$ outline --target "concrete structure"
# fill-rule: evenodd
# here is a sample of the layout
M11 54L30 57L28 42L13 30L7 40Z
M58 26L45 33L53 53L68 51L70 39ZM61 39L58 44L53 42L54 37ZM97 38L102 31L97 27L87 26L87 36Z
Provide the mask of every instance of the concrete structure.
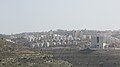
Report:
M100 48L104 49L104 48L106 41L105 36L104 35L96 34L94 35L92 35L91 38L91 43L90 47L93 48Z

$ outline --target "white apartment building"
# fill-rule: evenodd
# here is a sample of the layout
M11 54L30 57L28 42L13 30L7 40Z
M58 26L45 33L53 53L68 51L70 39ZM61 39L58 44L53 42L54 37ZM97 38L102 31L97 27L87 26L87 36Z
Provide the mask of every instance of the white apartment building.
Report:
M94 34L96 35L92 35L91 38L91 43L90 47L93 48L99 48L104 49L107 44L106 43L106 39L104 35L98 34Z

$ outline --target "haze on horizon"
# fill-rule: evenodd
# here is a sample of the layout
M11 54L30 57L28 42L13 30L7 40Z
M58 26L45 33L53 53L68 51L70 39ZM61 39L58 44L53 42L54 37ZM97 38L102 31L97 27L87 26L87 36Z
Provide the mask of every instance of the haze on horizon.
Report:
M62 29L68 30L75 29L85 29L104 30L115 30L119 29L120 25L120 0L0 0L0 33L4 33L7 34L19 32L36 31L47 31L53 29L51 30Z

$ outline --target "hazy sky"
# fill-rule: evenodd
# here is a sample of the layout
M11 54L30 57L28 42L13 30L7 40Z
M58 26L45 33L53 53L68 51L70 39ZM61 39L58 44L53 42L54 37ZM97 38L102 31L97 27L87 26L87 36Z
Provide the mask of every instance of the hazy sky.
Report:
M103 30L108 29L106 30L112 29L112 30L120 28L120 0L0 0L0 33L13 33L17 32L34 31L47 31L51 29L55 30L58 29L65 29L69 30L74 29L85 29L83 28L90 29Z

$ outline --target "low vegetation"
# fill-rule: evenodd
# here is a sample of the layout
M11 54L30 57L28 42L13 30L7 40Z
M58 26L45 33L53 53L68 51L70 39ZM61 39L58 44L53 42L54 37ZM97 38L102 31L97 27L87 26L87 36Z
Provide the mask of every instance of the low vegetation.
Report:
M8 42L7 43L4 39L0 39L0 67L72 67L72 64L69 63L65 61L59 60L55 60L53 56L54 55L49 55L44 53L41 51L38 52L38 51L30 49L30 48L25 47L18 45Z
M46 52L50 54L53 54L55 58L58 58L69 62L73 64L73 67L120 67L120 50L116 50L112 49L106 50L101 49L97 50L93 49L95 50L91 49L83 49L85 50L81 49L83 50L79 49L78 49L65 48L61 49L47 50Z

